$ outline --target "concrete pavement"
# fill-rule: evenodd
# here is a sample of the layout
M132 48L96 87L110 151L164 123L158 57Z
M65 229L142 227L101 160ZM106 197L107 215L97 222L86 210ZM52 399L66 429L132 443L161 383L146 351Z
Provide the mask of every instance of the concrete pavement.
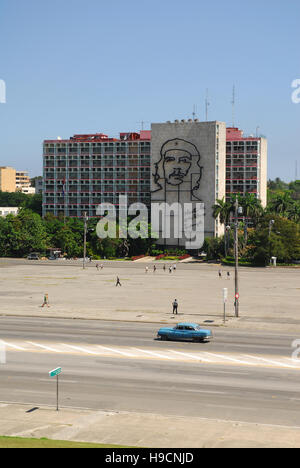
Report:
M63 318L155 323L172 323L183 320L197 322L207 327L223 327L223 311L222 292L225 287L229 289L228 318L224 330L239 330L248 331L263 330L286 333L300 334L300 319L298 315L300 292L298 283L299 271L295 269L241 269L241 319L233 318L233 298L234 293L233 270L229 280L225 279L227 270L222 269L222 279L218 278L219 266L192 264L187 263L178 265L176 273L164 272L160 263L157 272L153 272L153 264L149 263L149 272L145 272L146 263L132 264L125 262L104 262L104 269L98 272L94 262L84 271L79 264L27 264L22 261L5 260L0 261L0 295L2 316ZM134 446L159 447L299 447L300 429L294 426L254 424L245 421L235 422L209 418L167 416L155 413L137 413L120 410L111 412L93 410L62 408L58 414L51 408L44 405L37 410L27 413L31 407L26 405L4 403L0 407L0 434L119 444ZM171 304L175 297L179 302L179 316L172 316ZM49 293L50 308L40 308L45 293ZM115 287L116 275L121 279L122 287Z
M299 299L300 301L299 269L268 269L240 268L240 319L234 318L234 271L214 265L187 263L178 264L175 274L162 270L162 263L156 262L157 270L154 274L152 263L147 264L150 270L146 273L145 264L129 262L103 262L104 269L97 272L96 263L88 264L84 271L80 263L52 262L40 262L36 264L16 260L0 259L1 308L0 313L4 315L41 316L107 320L167 323L175 321L191 321L210 326L223 326L223 289L228 288L227 319L226 327L262 330L266 329L287 332L300 332ZM172 316L172 303L176 297L179 303L179 317ZM50 308L40 308L45 293L49 294ZM120 277L122 287L116 287L116 276ZM222 269L222 279L218 277L218 269ZM231 273L227 280L227 271Z
M0 430L2 435L35 438L45 437L57 440L66 440L107 444L118 444L136 447L163 448L300 448L300 427L289 427L217 420L195 417L184 418L145 413L92 411L84 409L71 409L61 408L57 413L55 409L44 406L28 413L33 408L29 405L8 405L3 402L0 406Z

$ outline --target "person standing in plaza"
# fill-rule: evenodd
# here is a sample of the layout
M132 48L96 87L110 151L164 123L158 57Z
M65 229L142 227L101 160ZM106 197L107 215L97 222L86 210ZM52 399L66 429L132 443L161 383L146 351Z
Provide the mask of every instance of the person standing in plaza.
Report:
M154 265L153 269L153 273L157 272L156 271L156 265Z
M166 267L164 263L163 267L164 273L166 271Z
M42 306L41 305L42 309L45 305L46 306L49 308L50 307L49 303L49 299L48 294L47 292L44 296L44 300Z
M176 298L173 303L173 314L176 314L177 316L178 312L178 303Z
M220 269L218 273L219 275L220 280L222 278L222 274Z
M122 286L120 280L118 276L117 278L116 287L119 285L120 286Z
M145 271L146 275L148 272L148 266L146 266Z

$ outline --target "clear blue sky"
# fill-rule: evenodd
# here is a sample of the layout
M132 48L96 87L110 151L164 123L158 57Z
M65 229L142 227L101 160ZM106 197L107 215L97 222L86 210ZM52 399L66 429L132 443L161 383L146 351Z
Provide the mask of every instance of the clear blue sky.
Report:
M193 0L112 0L108 1L94 0L0 0L0 79L5 80L7 88L7 104L0 104L0 165L11 165L19 169L29 170L31 176L42 174L42 143L44 139L60 137L68 138L75 133L101 132L116 136L120 131L139 130L142 119L147 127L151 123L191 117L195 103L199 119L205 120L205 94L208 87L210 100L209 119L225 121L230 126L232 122L231 102L233 83L236 88L236 123L247 133L255 133L257 125L269 141L269 178L279 176L288 181L295 177L295 161L298 160L300 179L300 105L291 103L292 81L300 77L299 27L300 7L299 0L244 0L217 0L213 1Z

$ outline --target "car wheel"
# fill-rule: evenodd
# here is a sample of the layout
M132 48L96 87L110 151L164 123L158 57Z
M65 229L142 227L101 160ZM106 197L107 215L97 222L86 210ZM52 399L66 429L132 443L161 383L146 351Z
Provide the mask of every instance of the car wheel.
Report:
M167 341L168 340L168 336L166 335L164 335L160 338L164 341Z
M194 342L198 342L199 343L203 342L203 339L201 338L196 338L195 337Z

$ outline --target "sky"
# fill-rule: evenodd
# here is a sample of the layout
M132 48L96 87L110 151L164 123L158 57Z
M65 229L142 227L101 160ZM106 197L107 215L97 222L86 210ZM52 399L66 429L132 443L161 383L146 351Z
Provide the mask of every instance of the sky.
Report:
M2 104L0 90L0 166L10 165L19 170L28 170L32 177L42 175L42 144L44 139L68 138L74 134L99 132L117 137L120 132L135 131L150 128L151 122L164 122L170 120L191 118L195 105L199 120L205 120L205 101L207 89L209 98L208 119L224 121L232 127L232 92L235 85L235 113L234 123L248 134L262 134L268 138L269 146L268 178L279 177L286 181L294 180L297 160L300 179L300 105L292 102L292 82L300 77L299 26L300 0L226 0L205 1L201 0L109 0L53 0L46 2L39 0L0 0L0 81L6 85L6 102Z

